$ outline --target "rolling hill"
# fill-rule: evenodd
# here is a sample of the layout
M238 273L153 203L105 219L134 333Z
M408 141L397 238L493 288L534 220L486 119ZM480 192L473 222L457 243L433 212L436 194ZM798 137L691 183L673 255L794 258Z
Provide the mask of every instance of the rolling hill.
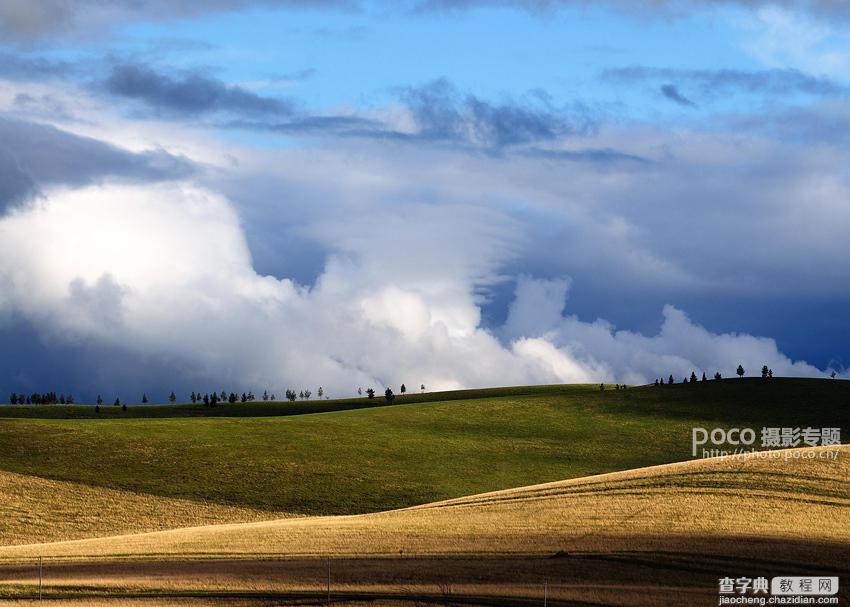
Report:
M402 605L406 604L539 605L544 591L550 605L611 605L630 607L677 604L717 605L717 576L735 572L750 575L850 575L850 446L770 452L774 457L748 455L683 462L488 493L387 512L350 516L296 518L252 523L215 525L87 540L0 548L0 574L10 581L0 588L0 596L31 596L34 568L23 564L46 556L50 577L49 598L86 599L100 606L126 600L153 605L158 598L192 600L204 605L314 603L332 591L336 604Z
M691 427L850 427L850 382L780 379L751 379L601 391L587 386L562 386L462 392L448 395L412 395L387 406L257 417L188 417L69 419L37 419L35 414L52 412L51 406L30 407L30 417L0 418L0 470L107 489L267 511L272 519L282 513L324 515L383 511L501 489L675 462L691 458Z

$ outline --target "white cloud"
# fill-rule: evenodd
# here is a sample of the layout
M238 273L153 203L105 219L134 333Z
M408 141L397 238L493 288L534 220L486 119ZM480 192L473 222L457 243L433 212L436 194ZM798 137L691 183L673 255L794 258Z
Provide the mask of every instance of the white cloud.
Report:
M847 79L850 74L850 54L847 50L849 42L844 28L837 27L824 20L811 17L797 11L792 11L776 6L766 6L752 13L748 13L740 21L747 34L741 45L753 57L767 66L777 68L794 68L810 74Z
M459 249L479 258L436 272L426 262L420 268L406 265L432 241L411 239L399 265L392 259L401 239L388 237L380 247L353 240L331 258L317 285L310 289L254 272L244 234L231 204L219 195L194 186L173 183L165 185L102 185L73 190L59 189L0 220L0 306L32 318L44 332L60 339L85 339L171 360L194 376L230 386L279 391L286 386L324 386L331 395L349 395L358 387L425 383L430 389L547 382L646 381L670 371L677 376L700 370L728 372L740 362L753 370L765 362L779 374L816 374L815 368L788 360L772 340L744 335L715 335L691 323L683 313L668 306L660 334L653 337L615 330L603 321L588 323L562 314L567 282L520 279L503 341L481 327L475 285L501 260L499 220L467 211L477 230L457 217L457 228L468 236Z

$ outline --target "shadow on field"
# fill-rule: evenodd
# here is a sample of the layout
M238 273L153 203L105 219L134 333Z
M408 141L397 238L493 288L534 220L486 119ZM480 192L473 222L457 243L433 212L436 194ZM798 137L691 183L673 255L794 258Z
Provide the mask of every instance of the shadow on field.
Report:
M544 556L393 557L369 558L246 560L162 560L94 562L44 562L43 598L62 601L66 605L153 605L189 602L200 605L303 605L331 603L339 605L543 605L552 606L585 605L629 607L651 607L663 605L718 605L718 580L724 577L839 576L841 605L850 597L850 545L751 538L714 537L666 538L650 537L622 539L622 550L573 552L564 551ZM0 564L0 597L24 606L37 596L38 581L36 564ZM617 545L616 537L608 537L605 545Z

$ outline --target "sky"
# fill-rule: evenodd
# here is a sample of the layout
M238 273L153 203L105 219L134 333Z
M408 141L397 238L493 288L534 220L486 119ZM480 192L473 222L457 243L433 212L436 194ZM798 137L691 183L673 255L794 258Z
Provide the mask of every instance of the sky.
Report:
M398 3L361 0L134 0L7 0L0 5L0 339L0 395L52 391L133 402L189 392L306 389L341 398L373 386L437 389L564 382L647 383L666 376L732 374L740 363L752 376L766 364L778 375L850 378L850 127L850 7L826 0L650 0L406 0Z

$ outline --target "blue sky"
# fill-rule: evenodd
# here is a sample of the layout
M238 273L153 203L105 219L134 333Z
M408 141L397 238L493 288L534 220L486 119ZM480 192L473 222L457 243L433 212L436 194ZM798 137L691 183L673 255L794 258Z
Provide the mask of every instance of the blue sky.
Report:
M392 99L395 89L446 77L470 93L488 98L513 97L544 89L556 104L586 104L633 118L682 115L675 106L661 108L647 87L627 87L604 81L602 74L606 68L640 65L687 69L715 69L723 67L754 70L765 68L741 47L747 33L735 25L741 11L711 11L673 20L640 19L601 8L585 7L537 13L502 7L479 7L471 10L418 13L371 6L356 12L319 10L281 11L254 9L243 14L226 13L164 24L140 24L121 27L115 38L85 50L100 55L132 56L141 51L166 65L187 69L205 68L230 83L250 85L269 80L265 93L297 96L300 102L317 111L341 105L378 106Z
M850 38L844 31L850 11L827 2L743 0L630 3L562 1L300 2L296 0L222 0L201 4L158 0L108 5L92 0L36 4L14 0L0 7L0 330L23 350L0 360L0 392L71 389L87 399L100 392L127 395L197 389L271 389L325 385L334 395L404 382L441 387L560 381L652 381L655 377L770 365L781 375L847 374L850 332L848 124L850 120Z

